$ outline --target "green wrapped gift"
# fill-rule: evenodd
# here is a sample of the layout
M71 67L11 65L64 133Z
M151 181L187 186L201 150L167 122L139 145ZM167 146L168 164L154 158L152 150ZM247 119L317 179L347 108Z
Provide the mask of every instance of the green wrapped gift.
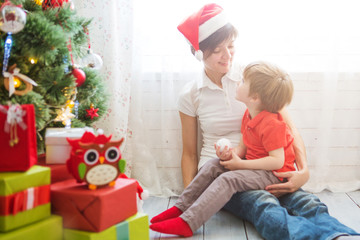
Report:
M142 213L137 213L137 214L131 217L126 220L129 224L129 240L137 240L141 239L144 240L148 240L149 238L149 228L148 217L146 214Z
M49 217L51 213L50 202L50 193L49 189L50 181L50 168L35 165L25 172L0 172L0 232L6 232L43 219Z
M0 239L3 240L20 240L18 239L35 240L45 239L48 240L62 240L63 238L62 220L61 216L56 215L52 215L45 219L12 231L5 233L0 233Z
M111 240L149 240L149 231L148 216L144 213L137 213L137 214L129 218L124 221L109 228L103 231L99 232L93 232L83 231L71 229L64 229L64 240L104 240L102 239Z

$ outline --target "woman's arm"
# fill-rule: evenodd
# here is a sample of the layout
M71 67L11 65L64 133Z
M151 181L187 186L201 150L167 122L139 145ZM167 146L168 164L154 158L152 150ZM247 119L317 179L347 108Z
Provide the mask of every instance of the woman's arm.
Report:
M181 120L182 130L182 141L183 147L181 163L182 170L183 184L185 189L193 179L197 173L198 169L197 144L197 121L196 117L192 117L185 114L179 111Z
M291 131L294 137L293 147L295 152L295 161L298 171L275 173L276 177L287 178L288 182L284 183L270 185L266 187L269 192L277 196L281 196L282 194L294 192L297 190L307 182L309 178L309 173L307 165L306 152L304 143L302 138L300 134L291 119L286 109L280 110L280 112L284 120L287 124Z

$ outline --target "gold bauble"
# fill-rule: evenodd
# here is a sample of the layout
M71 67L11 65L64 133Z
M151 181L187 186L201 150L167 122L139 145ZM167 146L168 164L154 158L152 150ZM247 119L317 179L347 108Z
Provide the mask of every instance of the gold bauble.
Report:
M41 6L43 2L43 0L34 0L34 1L37 5Z

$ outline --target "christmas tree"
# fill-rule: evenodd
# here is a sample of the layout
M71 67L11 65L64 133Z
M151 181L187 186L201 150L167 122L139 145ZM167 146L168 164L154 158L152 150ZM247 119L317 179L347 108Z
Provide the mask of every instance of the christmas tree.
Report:
M76 11L70 0L0 0L1 9L0 13L1 45L0 53L2 72L0 79L0 104L5 105L9 103L16 104L33 104L35 108L38 147L38 151L42 152L44 148L44 136L47 127L70 127L80 127L89 126L106 112L107 102L107 97L104 83L99 75L98 70L102 63L101 58L90 51L89 28L91 20L76 15Z

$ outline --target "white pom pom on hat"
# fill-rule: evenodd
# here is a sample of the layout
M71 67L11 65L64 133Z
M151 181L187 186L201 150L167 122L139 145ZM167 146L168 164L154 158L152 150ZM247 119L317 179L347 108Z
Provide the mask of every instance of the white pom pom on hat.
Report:
M197 60L202 61L203 57L203 53L200 49L196 51L195 52L195 56Z
M195 56L200 62L203 58L203 54L199 47L199 43L206 39L212 34L228 23L228 21L222 7L214 3L203 6L203 7L198 11L187 18L177 27L178 29L185 37L193 47L195 50Z
M147 190L143 190L143 192L141 194L141 199L144 200L148 199L150 194L149 195L149 191Z
M97 133L100 135L104 134L104 133L103 129L99 129L101 128L97 129Z

